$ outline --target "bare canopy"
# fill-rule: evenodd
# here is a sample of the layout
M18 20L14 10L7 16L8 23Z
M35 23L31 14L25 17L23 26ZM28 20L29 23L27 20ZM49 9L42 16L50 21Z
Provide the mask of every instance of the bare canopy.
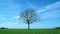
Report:
M28 9L20 13L20 18L24 23L28 24L28 29L30 29L30 24L38 21L39 17L38 19L37 14L35 10L33 9Z

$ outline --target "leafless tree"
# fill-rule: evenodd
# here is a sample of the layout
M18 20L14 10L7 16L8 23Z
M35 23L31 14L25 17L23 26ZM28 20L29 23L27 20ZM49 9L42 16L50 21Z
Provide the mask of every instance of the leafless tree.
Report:
M39 18L37 16L36 10L35 10L31 8L32 9L28 9L20 13L20 15L19 19L23 21L24 23L28 24L28 31L30 28L30 24L35 22L39 21Z

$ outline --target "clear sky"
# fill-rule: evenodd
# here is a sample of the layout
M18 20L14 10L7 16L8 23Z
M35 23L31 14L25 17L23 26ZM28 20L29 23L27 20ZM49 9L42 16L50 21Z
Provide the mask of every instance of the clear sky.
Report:
M23 11L28 8L33 8L37 10L38 17L39 15L41 19L42 20L36 23L32 23L31 26L30 24L31 28L49 28L60 27L60 0L0 0L0 27L14 28L27 28L27 24L19 22L18 20L19 14L22 10Z

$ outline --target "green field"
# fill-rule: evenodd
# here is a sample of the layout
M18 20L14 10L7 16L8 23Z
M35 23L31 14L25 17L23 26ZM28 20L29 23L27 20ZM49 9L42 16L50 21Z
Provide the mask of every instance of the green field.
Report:
M0 34L60 34L60 29L29 29L31 30L23 29L0 29Z

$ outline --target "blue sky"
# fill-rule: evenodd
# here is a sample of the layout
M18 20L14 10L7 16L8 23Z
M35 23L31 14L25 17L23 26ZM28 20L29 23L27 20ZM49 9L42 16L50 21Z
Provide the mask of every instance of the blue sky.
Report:
M31 26L30 24L31 28L49 28L60 27L60 1L58 0L0 0L0 27L14 28L27 28L27 24L19 22L18 17L19 17L19 13L22 11L23 11L28 8L33 8L37 10L37 14L39 14L38 17L39 15L41 19L42 20L36 23L32 23Z

